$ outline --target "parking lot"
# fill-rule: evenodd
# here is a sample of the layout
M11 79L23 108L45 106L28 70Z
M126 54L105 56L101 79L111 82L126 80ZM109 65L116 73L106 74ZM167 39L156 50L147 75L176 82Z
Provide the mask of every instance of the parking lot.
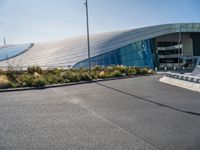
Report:
M127 149L131 150L136 149L167 149L186 150L190 149L194 150L200 148L200 93L195 92L158 82L160 75L147 76L85 84L70 86L37 90L10 92L0 92L0 149L11 149L15 150L36 149L73 149L77 150L81 149L88 150L98 149L123 150Z

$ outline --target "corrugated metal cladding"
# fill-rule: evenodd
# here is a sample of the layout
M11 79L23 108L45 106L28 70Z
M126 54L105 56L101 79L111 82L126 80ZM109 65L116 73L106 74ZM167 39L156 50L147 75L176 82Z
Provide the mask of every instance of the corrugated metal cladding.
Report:
M124 57L121 56L119 62L123 60L127 65L134 65L133 58L127 57L131 52L129 51L138 51L134 54L139 56L134 59L141 57L138 61L144 64L142 65L147 65L151 66L153 63L153 58L150 59L149 57L154 57L149 54L152 48L145 47L151 43L151 39L160 36L173 33L182 32L190 32L195 33L200 32L200 23L184 23L180 24L170 24L153 26L135 29L122 31L113 32L97 34L91 35L91 55L92 59L93 59L108 53L112 53L108 59L102 59L102 61L108 61L105 63L112 63L111 58L116 59L115 62L117 62L118 57L113 54L119 55L124 54ZM43 43L34 43L33 47L21 54L4 61L0 61L0 66L8 66L8 64L12 64L14 66L20 65L23 66L28 66L37 65L47 67L64 67L73 66L78 64L87 60L87 40L85 35L80 37L72 38L59 41ZM135 61L136 65L139 63ZM148 61L145 60L148 59Z

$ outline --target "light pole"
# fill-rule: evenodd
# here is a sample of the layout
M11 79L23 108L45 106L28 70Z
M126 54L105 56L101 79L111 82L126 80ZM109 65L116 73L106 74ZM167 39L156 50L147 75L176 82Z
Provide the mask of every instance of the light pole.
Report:
M90 55L90 41L89 28L89 23L88 10L88 1L87 0L85 1L86 11L86 15L87 29L87 37L88 51L88 65L90 71L91 68Z
M181 59L180 58L182 53L181 44L181 27L179 25L179 40L178 38L179 42L178 40L179 46L179 51L178 55L179 53L178 58L178 64L180 70L181 63L180 65L181 61L180 63Z
M6 38L4 36L4 47L6 44Z

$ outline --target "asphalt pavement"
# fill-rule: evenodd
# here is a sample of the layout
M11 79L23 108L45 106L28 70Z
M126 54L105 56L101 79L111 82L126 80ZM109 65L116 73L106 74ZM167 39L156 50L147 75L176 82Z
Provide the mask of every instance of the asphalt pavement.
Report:
M195 92L158 82L160 75L148 76L85 84L39 90L22 91L14 92L0 92L0 149L11 150L31 150L40 149L55 150L59 149L76 150L129 150L144 149L148 150L152 149L169 150L200 150L200 93Z

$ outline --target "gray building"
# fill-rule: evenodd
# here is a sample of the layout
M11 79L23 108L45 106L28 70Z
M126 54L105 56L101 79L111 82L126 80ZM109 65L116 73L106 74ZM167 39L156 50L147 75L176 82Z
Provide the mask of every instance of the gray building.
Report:
M200 55L200 23L183 23L179 24L170 24L153 26L129 30L113 32L91 35L90 41L91 45L91 57L90 61L92 66L99 65L103 66L114 65L136 66L154 68L166 68L170 69L182 67L183 68L193 67L197 61ZM0 46L0 67L7 67L8 65L17 66L21 66L25 67L29 66L38 65L44 68L55 67L73 67L77 68L82 67L88 67L87 40L85 36L44 43L33 43L17 45L8 45Z

